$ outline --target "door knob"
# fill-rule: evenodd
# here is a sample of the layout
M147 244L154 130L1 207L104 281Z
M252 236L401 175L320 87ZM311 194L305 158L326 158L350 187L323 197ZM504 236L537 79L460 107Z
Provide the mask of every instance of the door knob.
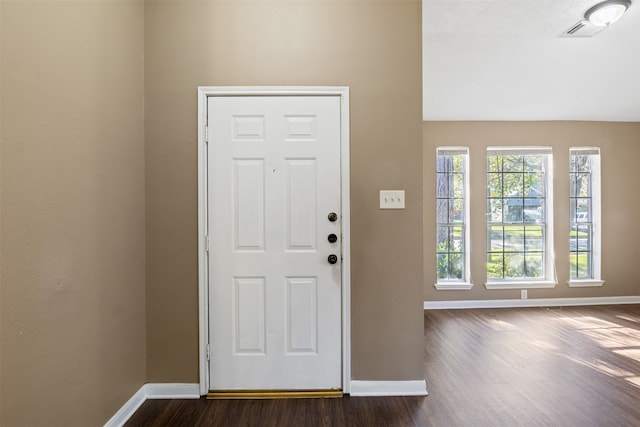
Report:
M331 243L335 243L337 241L337 237L336 234L329 234L328 237L328 241Z
M332 212L328 214L328 220L331 222L335 222L338 218L337 214L334 212Z
M338 257L334 254L332 254L328 256L328 262L331 264L336 264L338 260Z

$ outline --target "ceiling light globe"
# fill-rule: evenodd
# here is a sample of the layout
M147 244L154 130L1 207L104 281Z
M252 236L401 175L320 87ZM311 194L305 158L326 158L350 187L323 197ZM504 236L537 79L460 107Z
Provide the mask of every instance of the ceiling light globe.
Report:
M607 26L615 22L620 19L631 3L629 0L608 0L595 5L585 13L585 18L594 25L599 26Z

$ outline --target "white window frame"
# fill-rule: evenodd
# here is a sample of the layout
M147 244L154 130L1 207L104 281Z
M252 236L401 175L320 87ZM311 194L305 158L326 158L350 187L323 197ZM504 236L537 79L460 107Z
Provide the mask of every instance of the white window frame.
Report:
M540 154L546 156L545 177L545 227L544 260L545 277L542 279L534 279L530 280L521 278L511 279L504 279L486 278L485 288L489 289L521 289L544 288L554 288L557 284L557 276L555 266L554 241L554 229L553 218L554 214L553 201L553 154L552 147L534 146L505 146L497 147L491 146L486 149L485 159L490 155L500 154L507 155L515 155L520 154L525 155ZM489 223L485 218L485 227L489 228ZM489 241L485 243L485 253L486 253ZM489 196L485 193L485 203Z
M592 234L591 249L592 257L591 261L592 265L592 278L580 279L571 277L571 271L569 271L569 279L566 284L571 287L597 287L605 285L601 275L601 177L601 151L599 147L571 147L569 151L569 161L573 154L588 154L593 156L591 160L591 212ZM572 218L569 218L570 223Z
M462 155L464 172L463 191L463 223L461 224L464 229L463 273L462 279L438 279L436 271L436 282L433 286L438 290L470 290L473 286L471 279L470 264L471 259L470 254L470 203L469 190L470 186L469 182L469 148L456 146L445 146L436 148L436 166L439 155ZM440 224L438 220L436 211L436 231ZM437 181L437 165L436 167L436 183ZM436 266L437 264L437 250L436 252Z

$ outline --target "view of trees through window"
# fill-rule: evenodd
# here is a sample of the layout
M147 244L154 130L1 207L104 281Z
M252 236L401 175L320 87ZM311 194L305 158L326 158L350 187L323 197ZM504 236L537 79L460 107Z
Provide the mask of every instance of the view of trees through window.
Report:
M465 280L465 195L465 165L466 149L438 149L437 154L436 174L437 222L437 280Z
M488 147L486 153L486 277L493 287L501 287L500 281L511 287L513 283L529 282L523 286L545 286L547 281L555 282L553 254L553 192L551 186L552 177L552 149L548 147ZM471 287L469 265L468 159L469 149L461 147L439 147L436 152L436 199L437 220L436 241L438 289L464 289L465 284ZM604 283L600 277L600 149L595 147L569 149L569 268L570 286L600 286Z
M547 226L546 221L547 208L546 189L547 154L540 150L514 149L488 149L487 156L487 279L497 279L515 280L520 279L545 279L545 255Z
M570 279L587 279L594 278L593 258L594 218L593 178L599 155L599 149L572 149L570 153L570 226L569 246L570 256Z

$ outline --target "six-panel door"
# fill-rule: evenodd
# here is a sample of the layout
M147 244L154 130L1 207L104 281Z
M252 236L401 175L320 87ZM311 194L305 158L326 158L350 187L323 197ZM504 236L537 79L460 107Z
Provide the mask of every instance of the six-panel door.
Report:
M210 385L211 390L304 390L341 388L341 344L340 179L340 98L336 96L219 96L208 99L209 148L208 153L209 222L210 238L209 265L210 342L211 346ZM338 262L330 264L329 255L336 255ZM329 234L338 236L337 242L330 242ZM331 213L336 213L336 221L328 220Z

